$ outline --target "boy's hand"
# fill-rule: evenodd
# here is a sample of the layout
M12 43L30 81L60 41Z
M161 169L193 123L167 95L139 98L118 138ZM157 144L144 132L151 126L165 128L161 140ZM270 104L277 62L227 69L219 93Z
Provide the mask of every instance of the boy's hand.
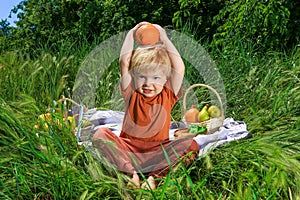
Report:
M147 24L151 24L150 23L145 21L143 22L138 23L135 27L134 26L131 30L129 30L133 32L133 36L135 37L135 33L137 29L143 25Z
M127 88L131 81L131 76L129 73L130 62L132 54L134 43L135 31L141 26L145 24L149 24L149 22L142 22L138 24L128 32L126 36L121 49L119 61L121 70L121 77L122 75L121 82L121 87L123 90Z
M165 46L168 52L172 65L172 73L170 79L172 89L175 95L176 95L179 93L183 79L184 75L185 67L182 59L178 51L174 45L168 37L166 32L160 25L154 24L155 27L159 30L160 34L160 39L161 41Z
M159 30L160 36L160 41L164 43L167 39L168 41L168 37L166 32L164 28L163 29L160 25L156 24L152 24Z

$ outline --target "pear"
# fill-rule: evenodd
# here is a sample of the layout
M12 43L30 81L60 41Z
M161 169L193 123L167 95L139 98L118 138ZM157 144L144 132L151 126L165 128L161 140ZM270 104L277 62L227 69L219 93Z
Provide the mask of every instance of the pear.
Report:
M217 106L213 105L214 106L210 106L208 109L209 116L212 118L220 117L221 115L221 111Z
M206 104L199 113L198 118L199 122L202 122L210 119L208 111L208 105Z
M38 116L38 119L43 120L51 120L52 118L52 117L51 113L45 113L47 114L42 114Z
M44 123L43 127L45 131L49 131L49 127L47 123Z
M76 122L75 117L71 116L68 116L67 118L69 123L73 130L74 129L76 128Z

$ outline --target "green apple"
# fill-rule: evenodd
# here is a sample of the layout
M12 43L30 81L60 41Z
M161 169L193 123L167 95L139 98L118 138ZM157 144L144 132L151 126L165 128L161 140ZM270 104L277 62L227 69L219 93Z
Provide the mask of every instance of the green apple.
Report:
M221 111L218 107L213 105L214 106L210 106L208 109L208 113L211 118L214 118L222 116L221 115Z

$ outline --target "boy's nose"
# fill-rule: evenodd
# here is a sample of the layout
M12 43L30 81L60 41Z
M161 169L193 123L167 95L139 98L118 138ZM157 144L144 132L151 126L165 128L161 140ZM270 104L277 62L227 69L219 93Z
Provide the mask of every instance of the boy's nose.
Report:
M150 83L145 81L143 84L144 87L147 86L151 85L150 84Z
M146 78L144 82L144 85L149 85L151 82L151 80L147 78Z

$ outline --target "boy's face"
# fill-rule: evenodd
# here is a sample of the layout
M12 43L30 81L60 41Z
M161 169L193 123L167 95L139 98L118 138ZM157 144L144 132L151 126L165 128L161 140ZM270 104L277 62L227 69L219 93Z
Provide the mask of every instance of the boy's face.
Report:
M154 71L145 71L134 74L133 78L136 90L138 92L146 97L153 97L160 93L161 93L165 84L167 80L167 76L165 75L161 69L158 69Z

